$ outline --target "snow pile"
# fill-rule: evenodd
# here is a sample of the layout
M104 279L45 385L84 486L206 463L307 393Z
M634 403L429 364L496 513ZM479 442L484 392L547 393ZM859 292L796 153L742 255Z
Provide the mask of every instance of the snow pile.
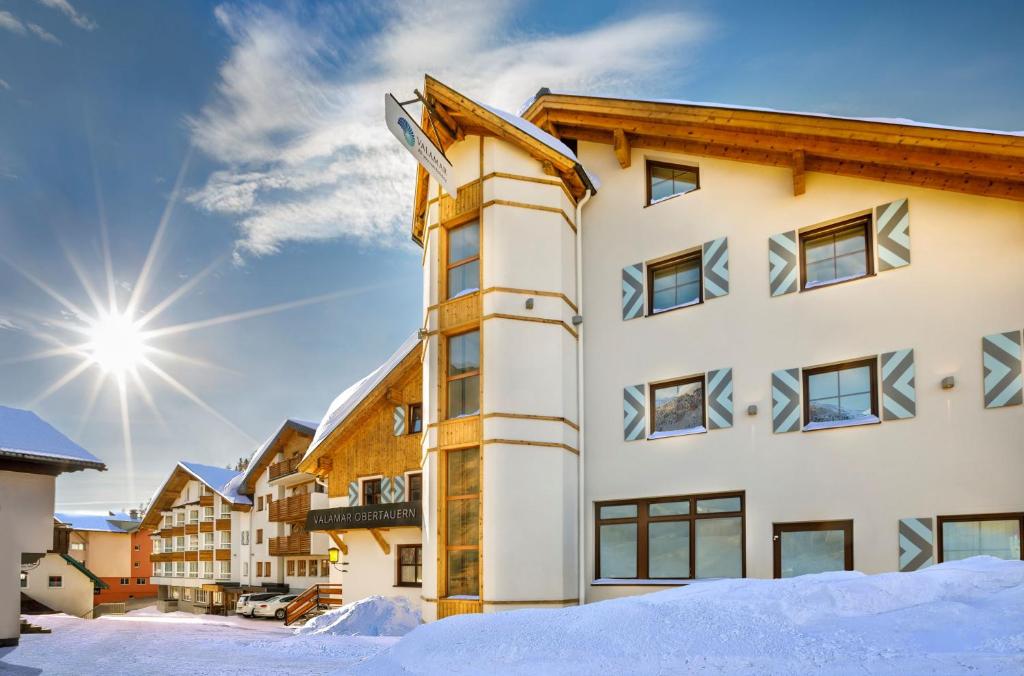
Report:
M413 608L405 597L387 598L380 596L372 596L367 598L348 604L312 619L305 625L296 630L296 635L377 636L403 636L421 624L420 612Z
M356 673L383 674L485 673L490 674L669 674L703 672L742 674L826 673L830 674L1003 673L1024 673L1024 563L981 557L938 565L918 572L865 575L854 572L827 573L784 580L725 580L695 584L671 590L558 610L531 609L486 615L463 615L420 627L387 650L360 665Z

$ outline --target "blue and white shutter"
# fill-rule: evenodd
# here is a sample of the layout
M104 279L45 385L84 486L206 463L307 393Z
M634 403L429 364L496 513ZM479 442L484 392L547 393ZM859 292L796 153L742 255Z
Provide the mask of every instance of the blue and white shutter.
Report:
M405 479L404 475L397 475L392 480L391 487L392 485L392 498L391 503L406 502L405 487Z
M645 404L644 385L626 386L623 391L624 441L637 441L645 438Z
M883 421L913 418L916 414L916 400L914 354L913 349L905 349L881 354L882 392L882 405Z
M359 502L359 487L358 482L353 481L348 484L348 498L349 506L358 506Z
M1024 400L1024 381L1022 381L1022 334L1020 330L1003 333L983 337L984 402L985 408L996 408L1022 404Z
M908 518L899 520L899 571L904 572L916 571L931 565L934 561L933 554L933 527L931 518Z
M875 215L878 251L878 271L886 271L905 266L910 264L910 228L908 200L904 198L875 208Z
M390 503L394 502L393 497L393 487L391 477L384 476L381 480L381 503Z
M643 263L638 263L622 269L622 314L623 320L635 319L642 316L644 307Z
M798 291L798 250L797 235L796 230L774 235L769 238L769 274L770 292L773 297Z
M405 406L395 406L393 416L393 432L394 436L401 436L405 434L406 426L406 413Z
M703 268L702 272L705 300L726 296L729 292L729 269L728 246L727 238L723 237L703 244L702 259Z
M797 431L800 426L801 415L800 386L800 372L798 368L774 371L771 377L772 403L772 424L774 433L784 433Z
M724 368L710 371L706 374L707 384L707 402L708 426L710 430L730 428L733 424L733 395L732 368Z

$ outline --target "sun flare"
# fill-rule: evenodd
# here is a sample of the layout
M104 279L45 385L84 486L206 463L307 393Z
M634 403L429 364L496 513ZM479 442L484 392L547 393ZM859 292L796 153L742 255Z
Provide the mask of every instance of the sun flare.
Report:
M101 315L90 327L90 341L86 347L91 360L106 372L118 375L135 370L144 359L147 349L144 337L138 322L126 313L116 312Z

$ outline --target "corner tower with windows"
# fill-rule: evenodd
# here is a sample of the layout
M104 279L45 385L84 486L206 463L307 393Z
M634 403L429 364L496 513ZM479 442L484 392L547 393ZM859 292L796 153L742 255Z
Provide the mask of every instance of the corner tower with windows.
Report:
M423 613L426 619L515 607L568 605L578 602L577 553L578 440L577 377L576 204L593 185L569 148L530 123L475 102L428 77L424 93L442 122L427 124L454 165L457 194L448 194L421 169L417 180L414 237L424 245L424 417L428 427L423 439L425 500Z

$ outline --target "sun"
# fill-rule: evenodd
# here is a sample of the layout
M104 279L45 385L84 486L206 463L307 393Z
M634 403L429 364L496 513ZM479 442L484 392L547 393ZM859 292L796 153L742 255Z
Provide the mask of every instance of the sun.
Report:
M147 347L140 325L127 313L116 311L102 314L94 321L90 323L89 334L90 339L85 348L92 362L99 366L104 372L116 375L122 375L137 368L145 358Z

